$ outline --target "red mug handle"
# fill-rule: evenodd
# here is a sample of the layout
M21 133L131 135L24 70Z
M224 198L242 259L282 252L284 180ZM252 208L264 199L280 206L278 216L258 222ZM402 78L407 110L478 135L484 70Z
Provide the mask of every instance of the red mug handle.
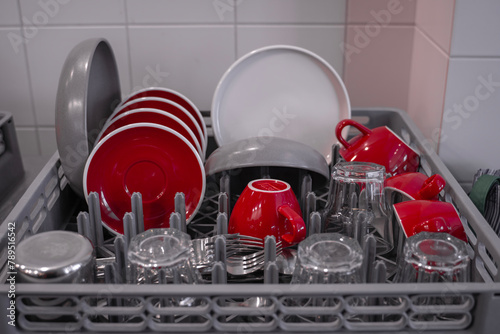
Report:
M335 131L336 136L340 143L347 149L351 146L342 136L342 130L347 126L353 126L360 131L363 135L364 136L372 133L372 131L366 127L359 123L351 119L347 119L340 121L337 125Z
M290 244L295 244L303 240L306 236L306 230L305 223L301 215L300 215L288 205L283 205L278 208L278 213L287 219L292 226L292 230L291 234L284 234L280 237Z
M431 199L433 198L441 192L444 188L446 184L445 179L444 181L443 177L438 174L435 174L425 180L423 185L421 189L419 190L418 195L423 199Z

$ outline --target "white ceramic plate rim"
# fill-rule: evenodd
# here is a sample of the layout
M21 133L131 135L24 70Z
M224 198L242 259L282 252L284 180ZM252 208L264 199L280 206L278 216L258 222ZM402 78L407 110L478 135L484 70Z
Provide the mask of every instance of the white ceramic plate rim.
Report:
M96 145L89 156L85 165L83 180L83 185L85 198L88 204L88 199L89 195L87 187L88 169L98 149L102 146L112 137L116 134L132 128L145 127L157 128L168 132L181 139L190 149L197 159L202 178L202 188L199 201L198 202L190 217L186 219L186 224L189 224L199 210L203 201L206 189L206 177L204 167L200 157L193 145L187 141L184 137L177 132L171 129L161 125L150 123L135 123L117 129L106 136ZM116 231L112 230L106 223L102 221L102 225L115 235L120 235Z
M213 97L211 109L212 127L217 145L220 146L229 142L222 138L222 131L219 116L219 110L226 86L226 82L232 79L234 72L242 66L244 66L247 60L259 54L277 50L301 53L310 57L321 63L336 80L334 84L338 85L340 89L335 88L335 92L337 95L339 101L346 105L342 110L345 109L345 116L342 116L339 111L339 121L347 118L351 118L351 111L350 102L346 87L338 74L331 65L318 55L306 49L300 47L288 45L272 45L257 49L241 57L229 67L220 80L217 86ZM327 162L330 163L331 159L329 155L324 158L327 158ZM329 143L330 147L337 142L336 137L334 142ZM336 110L341 111L340 106L337 106Z
M174 115L165 111L159 109L151 108L139 108L137 109L133 109L119 115L108 122L107 121L105 125L97 137L96 142L99 142L102 137L103 133L112 125L118 120L123 118L129 115L144 112L148 112L160 114L166 117L170 118L175 121L187 131L196 145L196 149L201 156L203 152L199 143L195 135L192 131L184 122ZM140 122L143 123L145 122Z
M196 130L201 140L200 144L204 155L206 152L207 146L207 142L203 133L200 126L192 114L179 104L167 99L155 97L145 97L132 100L123 105L121 105L115 109L115 110L109 118L107 122L111 122L117 113L134 103L145 101L160 101L174 106L179 109L189 117L192 121ZM194 131L195 129L191 129Z
M207 130L205 122L201 113L194 103L184 95L179 92L172 89L161 87L154 86L150 87L144 88L130 94L126 97L123 100L117 107L121 107L124 103L126 101L135 95L154 90L158 90L174 94L178 96L188 103L192 107L196 114L199 121L199 124L204 134L205 141L209 141L208 140Z

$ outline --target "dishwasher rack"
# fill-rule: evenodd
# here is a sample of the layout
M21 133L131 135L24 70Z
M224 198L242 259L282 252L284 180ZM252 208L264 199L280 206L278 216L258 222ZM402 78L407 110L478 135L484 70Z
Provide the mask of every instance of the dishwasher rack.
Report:
M472 283L391 284L387 283L312 285L245 283L189 285L65 284L15 284L15 299L11 298L12 286L7 279L11 270L8 265L9 228L15 227L16 242L36 233L58 229L75 230L74 220L79 211L87 210L85 202L72 192L63 171L56 152L0 227L0 280L6 284L0 285L0 308L5 312L15 300L15 326L8 325L9 317L0 317L1 333L66 332L82 333L89 332L269 332L393 332L397 333L454 331L460 333L488 333L497 331L500 326L500 271L500 241L471 201L405 112L394 109L357 109L352 111L352 117L371 128L384 125L389 127L421 154L420 171L428 175L439 173L447 182L440 199L453 203L459 212L469 240L469 251L472 255ZM214 199L208 193L197 218L205 227L215 223L213 214L203 206L214 206ZM422 300L440 300L446 303L422 303ZM325 195L318 194L318 202L325 204ZM372 302L359 304L359 299Z

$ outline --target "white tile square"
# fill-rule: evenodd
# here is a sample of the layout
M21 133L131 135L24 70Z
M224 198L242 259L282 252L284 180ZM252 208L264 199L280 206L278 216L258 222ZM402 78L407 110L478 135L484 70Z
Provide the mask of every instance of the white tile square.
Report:
M168 1L160 0L126 0L128 22L131 24L167 24L190 23L204 24L209 23L234 23L234 0L172 0Z
M40 154L37 132L36 128L21 128L16 128L16 133L21 155L22 156L39 156Z
M500 1L496 0L484 0L478 1L460 0L456 0L451 47L451 56L500 56Z
M20 25L20 18L19 11L17 3L17 0L2 0L0 3L0 26L11 25Z
M100 0L44 0L40 1L26 0L19 0L21 8L22 18L24 25L28 25L40 27L65 24L69 25L80 24L125 24L125 19L124 0L108 0L104 1Z
M346 1L316 0L254 0L250 1L240 0L236 0L237 23L258 23L262 24L267 23L316 23L339 24L345 23L346 5Z
M455 59L451 58L449 66L447 85L439 150L439 154L443 161L451 171L459 182L471 182L476 171L481 168L500 168L500 156L498 148L500 140L499 130L500 120L500 58L490 59Z
M43 156L49 157L53 155L57 150L56 134L55 129L55 128L50 127L48 128L38 128L38 136L40 144L41 154Z
M180 92L188 98L201 110L210 110L212 98L217 84L224 73L235 60L234 27L212 26L183 26L181 27L130 27L129 31L133 90L149 86L158 86L170 88Z
M31 100L31 96L26 58L22 40L21 30L13 28L0 28L0 110L8 111L13 114L15 124L19 126L35 126L35 119Z
M344 39L344 27L338 26L237 26L237 36L238 40L237 47L237 56L238 58L258 48L266 46L279 44L292 45L304 48L315 53L324 59L342 76L343 70L343 55L340 46Z
M67 28L57 27L39 29L37 35L30 40L27 45L28 49L28 56L34 99L34 106L38 126L54 126L55 118L55 104L59 79L63 65L70 51L80 42L90 38L106 38L111 45L117 62L122 91L129 91L130 87L129 67L125 27L105 27L99 28L83 27Z

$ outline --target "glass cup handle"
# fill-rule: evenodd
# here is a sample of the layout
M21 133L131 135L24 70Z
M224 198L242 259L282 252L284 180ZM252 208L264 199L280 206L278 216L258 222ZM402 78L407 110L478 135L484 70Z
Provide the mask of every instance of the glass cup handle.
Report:
M363 135L364 136L372 133L372 131L366 127L359 123L351 119L347 119L340 121L337 125L335 131L336 136L340 143L347 149L351 146L342 136L342 130L347 126L353 126L360 131Z
M444 189L446 183L442 176L439 175L439 174L435 174L430 177L426 179L422 187L419 191L418 194L421 198L426 199L431 199L435 197L437 195Z
M292 226L292 232L288 234L283 234L281 237L282 239L291 244L297 243L301 241L305 238L306 234L306 230L305 223L301 215L300 215L288 205L283 205L278 208L278 213L287 219Z

